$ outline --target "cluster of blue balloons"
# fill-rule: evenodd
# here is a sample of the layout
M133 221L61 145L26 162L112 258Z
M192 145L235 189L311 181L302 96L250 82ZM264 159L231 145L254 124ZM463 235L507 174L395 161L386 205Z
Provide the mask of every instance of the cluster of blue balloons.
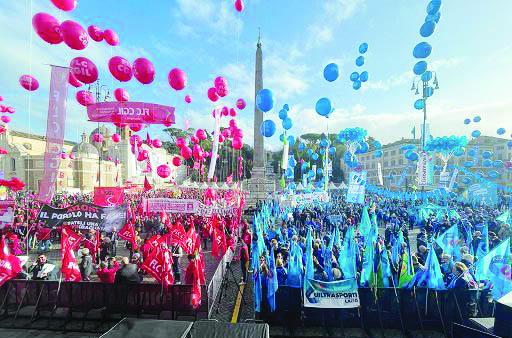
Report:
M274 104L274 97L273 92L269 89L261 89L258 93L256 97L256 104L258 108L259 109L264 112L268 112L269 111L273 108Z
M347 128L339 132L337 138L340 143L349 142L358 142L358 143L364 140L364 139L367 135L367 131L362 128L356 127L354 128Z
M355 71L350 74L350 79L353 83L354 84L352 86L354 90L359 90L361 87L362 83L367 82L368 80L368 72L364 71L360 73L356 71ZM357 67L361 67L365 64L365 59L363 55L360 55L356 58L355 63ZM368 43L365 42L360 44L359 48L359 52L360 54L364 54L367 52L368 48Z
M427 141L425 149L428 151L433 151L442 153L447 154L452 154L456 156L460 156L465 153L463 148L467 145L468 141L465 136L458 137L453 135L449 137L446 136L434 138L434 139Z
M477 123L481 121L481 117L480 116L476 116L473 118L473 122ZM470 118L466 118L465 120L464 118L464 123L465 125L469 125L471 123L471 119Z
M288 117L289 107L288 103L287 105L286 103L281 110L280 110L278 115L279 117L282 121L282 125L285 130L290 130L293 125L292 121L290 117Z

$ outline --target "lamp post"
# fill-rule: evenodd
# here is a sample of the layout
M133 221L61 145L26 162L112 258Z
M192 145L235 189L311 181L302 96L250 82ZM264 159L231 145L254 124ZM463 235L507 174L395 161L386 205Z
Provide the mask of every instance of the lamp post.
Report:
M411 90L415 90L415 95L419 95L420 83L421 81L422 95L422 99L424 100L423 109L423 119L422 146L422 150L424 150L426 142L426 130L427 108L427 99L433 95L433 91L439 89L439 84L437 74L435 71L427 71L420 76L416 76L413 80ZM431 87L430 84L431 80L435 87Z
M105 103L110 97L110 93L107 86L101 84L99 79L91 85L87 89L95 95L96 102L104 101ZM99 155L98 160L98 184L101 188L101 165L103 149L103 144L101 144L98 151ZM100 125L98 121L98 132L100 132Z

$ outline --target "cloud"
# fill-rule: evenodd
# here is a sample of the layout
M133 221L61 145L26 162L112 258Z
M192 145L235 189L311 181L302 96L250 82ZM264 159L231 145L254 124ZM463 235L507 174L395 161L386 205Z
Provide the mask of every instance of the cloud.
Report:
M380 90L387 91L394 87L401 86L409 82L411 82L414 77L414 73L412 71L408 71L398 75L393 75L385 80L372 81L371 78L368 83L363 85L362 88L363 91L368 90Z

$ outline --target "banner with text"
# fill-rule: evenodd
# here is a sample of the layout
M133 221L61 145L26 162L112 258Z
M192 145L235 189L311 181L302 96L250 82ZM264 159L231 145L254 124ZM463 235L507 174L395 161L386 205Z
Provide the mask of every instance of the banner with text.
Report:
M417 170L417 180L418 186L428 186L433 184L433 166L432 159L428 153L424 152L419 152L419 158Z
M163 211L173 213L182 213L193 214L197 213L199 205L199 201L194 199L183 199L161 198L147 198L143 200L143 212L158 212Z
M349 183L346 198L347 202L360 204L364 203L365 192L365 188L367 176L366 170L361 172L351 172L349 178Z
M342 281L326 282L310 279L306 279L304 282L304 307L327 308L352 308L359 307L360 303L359 299L357 281L354 279L340 280Z
M87 113L90 120L94 122L140 123L149 124L175 124L174 111L173 107L141 102L113 102L101 102L90 105L87 108Z
M82 230L99 230L107 232L118 231L126 222L126 206L102 207L91 204L82 203L71 206L67 208L56 208L46 205L42 207L37 220L43 222L46 227L54 228L63 225L69 225Z
M124 188L118 187L94 187L94 198L93 203L96 205L106 207L110 207L124 204Z
M46 147L44 157L44 170L40 185L37 199L45 203L49 203L52 199L55 192L57 175L60 164L60 158L62 150L64 137L66 116L66 106L68 86L69 68L65 67L52 66L51 72L49 104L47 120Z
M14 219L14 215L15 201L13 200L0 200L0 229L2 229L6 226L8 225L12 225Z
M293 195L289 198L291 198L292 205L304 205L311 204L317 202L329 202L329 194L324 191L322 192L305 193L301 194Z

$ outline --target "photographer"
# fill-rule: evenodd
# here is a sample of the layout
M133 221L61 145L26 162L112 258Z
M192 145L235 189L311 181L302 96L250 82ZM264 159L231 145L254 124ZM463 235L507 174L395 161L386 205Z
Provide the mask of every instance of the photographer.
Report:
M56 280L55 269L55 265L48 263L45 255L39 255L39 257L34 261L32 265L27 271L32 274L32 280Z

